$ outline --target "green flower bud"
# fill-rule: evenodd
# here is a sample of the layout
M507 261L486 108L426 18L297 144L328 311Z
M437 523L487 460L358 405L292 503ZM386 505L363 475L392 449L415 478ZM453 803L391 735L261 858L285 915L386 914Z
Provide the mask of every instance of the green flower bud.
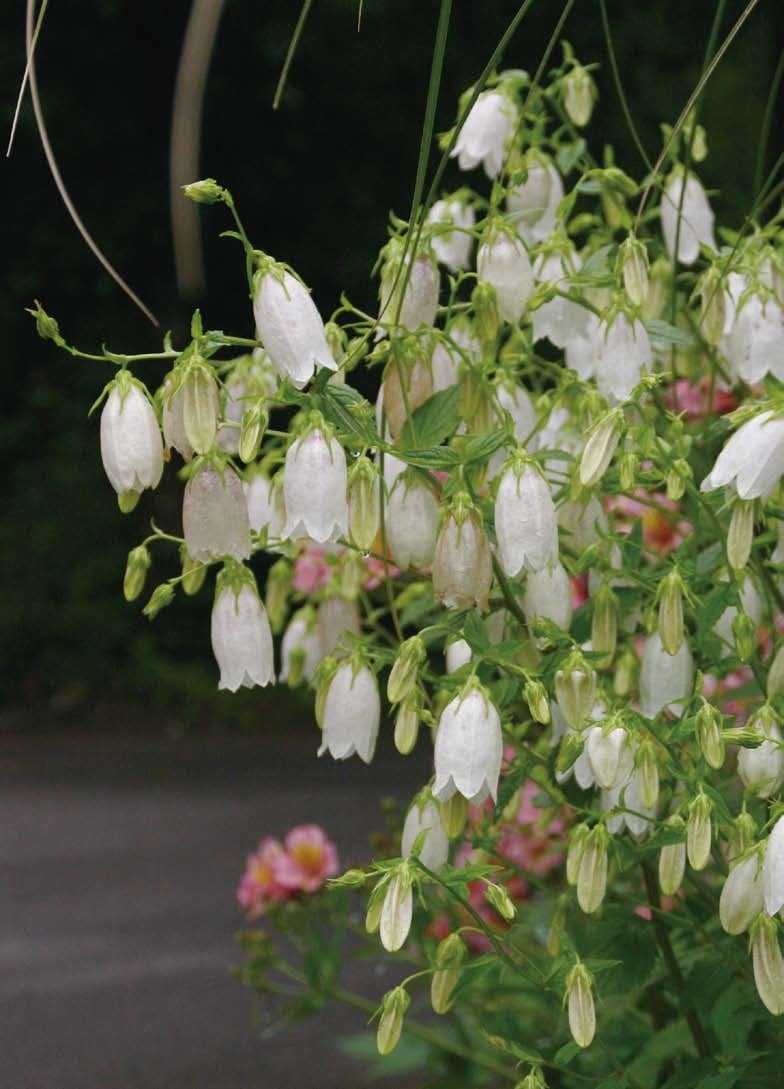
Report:
M615 652L617 640L617 598L608 584L604 583L599 589L593 599L593 611L591 629L591 647L594 652L604 655L611 659Z
M547 1084L540 1068L534 1067L525 1078L514 1087L514 1089L547 1089Z
M144 587L147 573L151 565L151 554L145 545L141 545L129 551L123 582L123 593L126 601L130 603L139 597Z
M444 822L449 838L453 839L462 834L466 824L468 803L460 792L455 792L447 801L442 803L442 813Z
M691 140L691 157L694 163L699 163L704 161L708 154L707 138L705 130L702 125L697 125Z
M718 709L711 704L705 699L696 715L697 737L700 749L705 760L710 767L718 770L723 766L725 757L725 745L722 731L723 717Z
M144 615L150 620L154 619L158 614L174 600L175 594L175 588L169 583L162 583L156 587L147 603L142 610Z
M494 287L486 282L478 282L472 293L471 300L476 318L475 325L478 338L484 353L488 355L494 353L500 327L500 319L497 298Z
M652 809L657 805L659 793L659 773L655 747L651 740L647 738L640 743L637 753L636 762L638 781L638 789L641 803L645 808Z
M459 980L462 966L466 953L465 947L458 934L450 934L439 943L434 958L435 968L431 980L431 1005L436 1014L445 1014L451 1007L455 988Z
M137 506L140 496L140 492L131 490L116 494L117 498L119 510L124 514L131 513Z
M701 303L700 330L705 340L709 345L714 347L718 345L723 335L726 321L726 296L722 283L722 278L716 266L711 266L701 281L700 290Z
M416 694L412 694L401 701L395 721L394 736L394 743L397 750L403 755L407 755L413 750L418 736L421 714L420 702Z
M606 414L594 427L582 452L579 465L579 481L585 487L591 487L601 480L612 459L624 428L624 418L621 409L615 408Z
M568 1015L570 1031L576 1043L582 1048L589 1047L595 1034L596 1024L595 1008L592 992L593 977L583 964L578 962L569 973L566 983L566 993L568 1008Z
M568 724L575 730L581 729L592 710L596 699L596 674L586 663L579 651L573 651L555 675L555 692L559 707Z
M240 458L245 464L249 464L257 458L262 440L269 422L269 414L263 403L259 401L256 405L247 408L243 414L241 422L238 452Z
M743 662L748 662L754 653L758 632L757 626L752 618L744 612L737 612L732 621L732 629L737 657Z
M546 690L541 680L530 678L525 681L523 692L524 698L529 708L532 718L537 722L543 725L548 725L551 719L549 699Z
M356 601L362 589L367 574L362 557L357 552L347 551L343 558L340 573L340 594L346 601Z
M674 896L682 884L685 870L686 856L686 845L684 841L665 845L660 851L658 868L660 889L663 895ZM681 817L675 815L667 820L667 827L682 835L684 828L684 823Z
M572 766L582 753L585 739L579 734L572 733L565 735L561 740L558 755L556 759L556 771L562 774L567 772Z
M596 85L589 71L581 65L577 64L564 76L562 84L563 108L570 121L577 127L583 127L588 124L592 113L594 104L598 96Z
M288 597L291 587L291 580L292 576L290 564L284 559L279 559L270 569L268 574L265 597L265 606L272 630L276 634L280 634L286 618Z
M576 887L582 857L590 830L586 824L575 825L570 834L566 862L566 876L568 884Z
M180 548L182 577L181 584L186 595L193 596L199 592L206 578L207 566L202 562L193 560L184 545Z
M632 651L626 651L619 658L615 665L613 677L613 692L620 697L628 696L634 686L638 666L638 662Z
M186 436L195 453L204 455L212 448L217 430L219 414L219 402L217 386L214 372L211 366L202 360L195 359L186 365L186 372L182 383L183 405L183 424Z
M727 539L727 556L731 567L735 570L742 570L748 562L750 556L753 539L754 523L754 500L745 500L737 499L733 508Z
M619 470L620 486L622 491L630 491L635 487L636 477L639 465L639 460L637 455L632 451L624 451L619 458Z
M648 296L649 284L648 270L649 266L647 251L644 244L639 241L634 235L630 234L620 247L620 254L625 292L635 307L642 307Z
M706 867L710 857L712 830L711 818L712 804L707 795L701 791L689 806L686 830L687 836L686 843L687 855L689 863L694 870L700 871Z
M390 702L394 704L403 700L414 690L418 678L419 668L426 656L426 650L422 639L418 636L413 636L402 643L390 674L387 685L387 695Z
M37 334L44 340L50 340L62 348L66 343L60 333L58 322L44 311L40 303L36 299L35 304L35 309L27 309L27 312L35 318Z
M507 890L502 886L492 883L487 883L485 890L485 897L490 904L507 923L516 917L516 908Z
M577 897L580 908L587 914L592 914L601 906L606 892L608 861L607 849L608 835L604 825L597 825L589 833L586 839L580 862L576 886Z
M778 941L778 923L763 912L757 918L751 927L751 937L750 941L755 983L759 997L768 1010L774 1015L784 1014L784 963Z
M410 1003L410 997L403 986L398 986L384 995L382 1001L376 1041L379 1054L386 1055L392 1052L398 1043L401 1033L406 1012Z
M674 465L668 472L666 484L666 492L668 499L674 502L679 501L684 495L687 481L691 480L692 474L691 469L687 462L683 459L677 459Z
M658 631L663 648L668 655L673 656L679 652L684 639L683 596L683 582L678 569L673 569L660 582L659 593Z
M746 853L756 840L757 836L757 826L751 814L746 811L745 803L740 813L735 819L728 843L728 859L731 865L739 858Z
M396 952L402 947L408 936L412 919L413 903L412 877L408 864L404 862L393 874L387 884L379 921L379 933L382 945L389 952Z
M225 191L213 178L208 178L196 182L187 184L181 187L184 194L187 198L197 203L209 204L213 204L223 199Z
M353 462L348 475L349 536L353 544L364 552L368 552L373 546L380 527L379 494L379 476L377 468L369 458L363 455Z

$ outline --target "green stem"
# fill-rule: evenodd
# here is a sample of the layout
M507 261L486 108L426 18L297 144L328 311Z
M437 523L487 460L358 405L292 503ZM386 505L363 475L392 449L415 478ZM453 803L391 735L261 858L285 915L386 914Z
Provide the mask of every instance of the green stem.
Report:
M285 87L290 67L301 37L313 0L304 0L287 52L275 92L272 105L273 110L277 110Z

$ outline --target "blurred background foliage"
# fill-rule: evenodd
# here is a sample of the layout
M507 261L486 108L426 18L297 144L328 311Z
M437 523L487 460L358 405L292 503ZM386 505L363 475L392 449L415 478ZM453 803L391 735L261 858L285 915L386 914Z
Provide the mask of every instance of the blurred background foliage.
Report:
M180 600L152 626L120 596L126 552L144 536L150 516L179 533L179 485L173 479L129 516L121 516L100 465L97 417L86 413L110 376L100 364L78 363L40 340L23 308L39 298L70 341L89 351L104 342L117 351L155 351L162 337L118 290L79 239L49 178L30 106L26 101L11 158L4 162L3 255L0 313L4 343L3 478L0 637L0 696L5 704L49 702L56 709L79 707L111 693L161 707L212 697L218 676L209 648L210 584L195 601ZM434 0L365 0L357 34L357 0L315 0L280 108L272 112L272 99L300 3L227 0L206 91L200 172L231 188L254 244L293 265L311 286L323 315L337 305L342 290L362 308L374 308L376 287L369 274L385 235L389 210L406 216L413 182L438 5ZM39 84L50 136L73 200L106 254L182 345L193 305L201 306L207 326L252 336L252 320L239 247L217 235L230 225L223 209L206 209L202 216L208 285L200 299L179 299L175 285L168 198L168 146L173 88L190 1L90 0L78 6L51 0L38 50ZM721 223L737 227L751 203L755 161L766 97L784 42L784 15L778 2L762 0L708 87L703 114L711 154L700 169ZM712 0L653 0L644 4L607 0L613 37L633 114L651 158L661 148L660 122L673 123L699 75L715 4ZM455 0L437 121L440 130L452 126L459 92L474 81L518 5L507 0L472 3ZM564 33L583 63L597 61L600 101L587 135L595 153L611 142L619 164L638 178L643 173L613 88L597 0L577 0ZM24 4L18 0L0 12L0 97L5 141L24 65ZM504 65L535 70L561 6L538 0L507 50ZM780 96L764 158L769 169L780 151L784 111ZM271 695L254 693L220 703L250 710L268 705ZM152 576L173 574L177 557L157 554ZM723 5L724 33L745 5L736 0ZM163 372L153 366L143 374L154 389ZM458 171L450 167L446 187L460 185Z

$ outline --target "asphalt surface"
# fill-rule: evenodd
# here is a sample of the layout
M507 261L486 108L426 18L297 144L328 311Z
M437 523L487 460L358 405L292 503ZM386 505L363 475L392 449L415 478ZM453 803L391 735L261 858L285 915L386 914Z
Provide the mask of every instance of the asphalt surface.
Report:
M0 1089L359 1089L369 1082L360 1065L337 1048L337 1039L364 1030L364 1014L337 1006L267 1039L254 1021L254 995L234 979L229 970L243 959L233 934L245 924L233 897L247 854L264 834L282 837L292 824L320 822L337 845L345 866L369 858L368 833L382 824L378 798L388 793L405 802L428 776L427 753L400 759L386 740L371 768L354 759L339 764L315 757L317 735L315 725L272 723L272 733L244 736L223 732L172 740L146 725L130 729L21 731L0 720ZM367 964L350 983L374 999L387 988Z

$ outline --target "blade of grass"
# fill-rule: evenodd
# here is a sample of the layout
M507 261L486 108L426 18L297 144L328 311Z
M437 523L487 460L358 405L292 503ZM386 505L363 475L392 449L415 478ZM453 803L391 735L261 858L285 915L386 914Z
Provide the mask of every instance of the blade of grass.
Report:
M279 106L282 95L287 81L288 73L301 37L312 5L313 0L304 0L294 31L292 35L273 99L272 108L276 110Z
M6 152L6 158L10 157L25 90L29 79L30 59L26 63L18 95ZM48 0L43 0L32 38L30 49L31 56L34 54L43 21L48 5Z
M603 30L614 83L618 97L630 135L647 169L652 171L652 163L646 151L638 132L632 116L621 78L616 56L607 13L605 0L599 0Z

